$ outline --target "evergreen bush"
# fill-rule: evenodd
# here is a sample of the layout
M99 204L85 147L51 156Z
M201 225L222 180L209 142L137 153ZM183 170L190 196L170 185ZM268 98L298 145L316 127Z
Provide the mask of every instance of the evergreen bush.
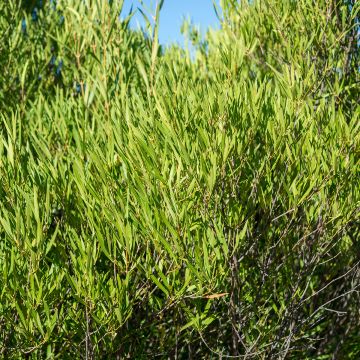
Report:
M122 14L122 1L17 1L0 2L0 340L0 358L63 359L161 358L316 359L358 359L360 355L360 291L359 82L359 2L342 0L248 1L223 0L216 9L222 28L209 30L203 39L189 23L184 28L193 44L193 52L174 45L163 50L158 42L160 3L149 35L129 29L131 14Z

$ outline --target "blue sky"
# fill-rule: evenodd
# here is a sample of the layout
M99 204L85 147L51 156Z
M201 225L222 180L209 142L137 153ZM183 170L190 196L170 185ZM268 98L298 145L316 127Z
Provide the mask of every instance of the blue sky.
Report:
M209 26L215 27L219 26L215 13L212 0L165 0L160 16L160 20L159 39L161 44L167 45L174 42L184 45L183 37L180 31L182 21L184 17L190 17L193 23L194 24L199 26L203 34ZM134 10L141 6L139 0L125 0L122 15L123 16L128 13L132 5ZM131 25L136 28L139 24L143 24L141 15L138 11L134 17ZM156 5L156 0L144 0L144 4L154 10Z

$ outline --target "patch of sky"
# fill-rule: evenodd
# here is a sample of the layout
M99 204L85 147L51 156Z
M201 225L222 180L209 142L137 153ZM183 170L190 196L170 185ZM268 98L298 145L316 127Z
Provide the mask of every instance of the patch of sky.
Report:
M185 18L188 20L199 29L201 34L204 34L209 27L219 28L219 21L216 16L213 5L213 0L165 0L160 15L159 40L161 44L166 46L175 43L184 46L185 42L184 37L181 32L181 27ZM150 20L152 15L154 15L156 6L156 0L142 0L143 6L139 0L125 0L123 10L120 16L123 20L128 15L131 9L136 12L135 13L129 25L134 29L145 28L145 23L144 18L138 8L144 9L143 10ZM218 4L218 0L214 1Z

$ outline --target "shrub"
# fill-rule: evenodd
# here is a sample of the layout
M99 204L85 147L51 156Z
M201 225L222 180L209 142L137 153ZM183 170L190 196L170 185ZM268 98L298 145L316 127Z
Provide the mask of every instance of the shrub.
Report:
M358 38L359 3L342 1L266 1L250 2L222 1L221 30L210 30L204 39L193 37L196 55L175 46L162 50L158 42L159 4L152 38L128 29L130 15L120 22L121 2L73 1L37 4L24 9L21 2L2 2L0 61L2 77L0 96L1 123L0 140L0 353L5 358L199 358L302 359L359 358L359 265L359 87Z

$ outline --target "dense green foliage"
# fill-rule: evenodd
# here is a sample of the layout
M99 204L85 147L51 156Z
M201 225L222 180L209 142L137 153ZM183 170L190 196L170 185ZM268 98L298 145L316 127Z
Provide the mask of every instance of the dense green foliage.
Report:
M184 28L194 46L194 54L175 46L162 50L158 44L159 5L149 35L129 30L130 15L120 20L121 1L70 0L64 1L4 1L0 3L0 330L0 357L6 359L28 358L145 359L151 358L356 359L360 357L360 229L359 17L360 3L355 1L270 0L246 2L222 1L222 9L218 9L222 29L209 31L203 40L189 23Z

